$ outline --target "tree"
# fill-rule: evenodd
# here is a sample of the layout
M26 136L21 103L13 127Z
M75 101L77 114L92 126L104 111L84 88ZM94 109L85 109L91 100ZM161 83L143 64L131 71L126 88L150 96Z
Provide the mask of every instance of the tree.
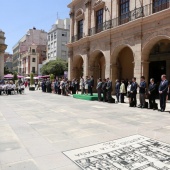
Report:
M50 61L41 68L41 72L43 75L47 75L52 74L56 76L60 76L64 75L64 71L67 71L68 69L68 65L67 61L61 59L57 59L53 61Z
M14 82L15 81L18 80L17 72L14 72L13 77Z

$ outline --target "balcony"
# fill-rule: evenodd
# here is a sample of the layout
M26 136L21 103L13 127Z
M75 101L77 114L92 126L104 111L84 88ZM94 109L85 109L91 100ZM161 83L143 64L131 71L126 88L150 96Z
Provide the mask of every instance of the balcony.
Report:
M80 34L73 36L72 35L72 40L70 41L74 42L79 40L83 38L85 35L84 33L80 33Z
M155 3L153 3L153 13L155 13L166 9L170 7L170 1L169 0L166 0L162 1L155 1Z
M170 0L159 1L160 0L154 2L156 3L152 3L142 7L138 8L135 9L124 14L119 17L115 18L111 20L109 20L95 27L89 29L88 34L88 36L91 36L99 33L106 30L111 29L116 27L127 23L131 21L133 21L140 18L149 16L153 14L169 8L170 8ZM76 36L78 35L73 36L71 41L73 42L77 41L82 38L85 37L84 34L81 36Z

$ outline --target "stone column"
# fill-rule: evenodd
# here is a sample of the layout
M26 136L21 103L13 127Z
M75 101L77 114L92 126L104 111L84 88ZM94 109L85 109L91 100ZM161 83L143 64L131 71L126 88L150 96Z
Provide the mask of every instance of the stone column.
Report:
M170 60L166 60L166 72L167 78L170 82L170 68L169 70L170 66Z
M75 10L71 9L70 14L70 42L72 42L72 38L74 35L74 23L75 25L74 21L75 23L74 18L74 11Z
M133 47L134 55L134 77L136 77L137 82L140 82L140 78L142 74L141 61L141 57L142 59L141 54L142 56L141 49L141 44L138 44Z
M68 79L71 80L73 79L73 49L71 48L69 48L68 55Z
M0 44L0 80L4 78L4 53L7 47L5 44ZM1 37L0 36L0 38L1 38Z
M115 93L115 82L117 78L118 80L118 65L114 63L110 65L111 69L111 77L113 88L113 93Z
M104 55L105 59L105 78L110 78L111 80L111 71L110 58L110 50L109 50L104 53L105 57Z
M145 79L148 84L149 82L148 83L149 79L149 62L147 61L142 61L141 64L142 69L141 74L143 76L145 76Z

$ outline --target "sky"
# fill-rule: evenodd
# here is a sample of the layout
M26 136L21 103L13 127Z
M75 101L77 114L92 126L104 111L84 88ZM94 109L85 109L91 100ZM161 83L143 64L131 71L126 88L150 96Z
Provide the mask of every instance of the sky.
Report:
M12 47L26 34L28 30L34 27L37 29L41 29L46 31L48 32L57 19L57 15L59 19L69 18L69 8L67 8L67 5L72 1L70 0L0 0L0 29L1 29L5 32L5 36L6 38L5 42L8 46L6 52L12 53Z

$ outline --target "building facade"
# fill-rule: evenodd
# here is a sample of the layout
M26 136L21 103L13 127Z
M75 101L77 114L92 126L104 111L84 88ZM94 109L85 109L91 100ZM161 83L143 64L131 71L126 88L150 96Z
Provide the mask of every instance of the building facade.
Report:
M13 70L13 64L12 66L13 62L13 58L12 54L6 52L4 55L4 66L7 67L10 72L14 71Z
M23 52L21 55L21 74L24 76L29 76L31 72L38 76L38 75L42 75L41 74L40 70L42 66L42 63L45 59L46 61L46 45L39 45L31 44L33 45L29 46L28 51Z
M48 37L47 56L47 60L43 63L46 63L51 60L57 60L55 59L60 58L66 60L68 59L68 50L66 45L69 41L70 37L70 19L66 19L62 20L63 19L58 19L54 25L53 25L51 29L48 33Z
M156 82L160 81L161 74L167 74L167 77L170 81L170 0L94 0L74 0L67 6L70 8L71 30L70 43L67 45L69 49L69 79L78 78L83 75L84 76L93 75L96 82L98 77L105 78L110 77L113 82L117 79L130 79L135 76L138 82L143 74L148 82L149 78L155 78Z
M4 54L7 47L7 45L5 45L5 35L4 37L5 33L1 30L0 31L0 80L4 78Z
M22 54L24 54L29 51L29 48L33 45L42 46L46 46L47 44L47 32L46 32L43 30L38 30L35 28L31 29L29 29L29 30L16 44L13 48L13 71L15 71L19 73L20 74L24 74L22 62L23 62L23 58Z

